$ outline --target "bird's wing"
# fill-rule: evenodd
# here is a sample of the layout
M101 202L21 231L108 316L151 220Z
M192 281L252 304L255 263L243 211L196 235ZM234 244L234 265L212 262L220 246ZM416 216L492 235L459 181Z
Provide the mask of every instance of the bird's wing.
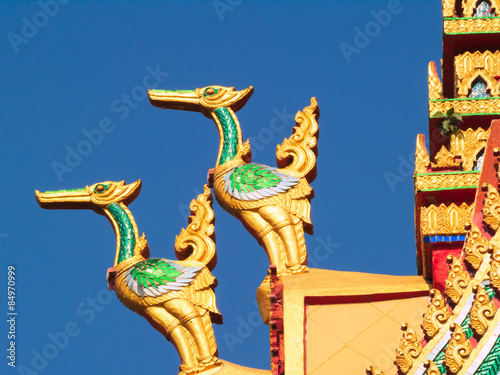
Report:
M191 284L204 266L192 267L186 267L169 260L160 258L152 258L147 260L136 263L131 269L126 272L126 281L127 285L132 292L141 297L158 297L172 291L180 290L185 287Z
M254 163L251 163L243 165L239 165L227 172L224 177L225 185L225 190L233 197L240 200L253 201L270 197L283 193L298 184L299 178L285 174L272 167Z

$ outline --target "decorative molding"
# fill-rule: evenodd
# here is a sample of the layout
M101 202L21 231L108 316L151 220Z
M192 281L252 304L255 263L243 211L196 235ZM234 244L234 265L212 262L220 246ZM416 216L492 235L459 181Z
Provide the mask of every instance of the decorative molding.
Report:
M438 367L434 362L430 360L426 360L423 365L427 368L427 372L426 370L425 375L441 375L441 373Z
M438 74L436 63L434 61L430 61L428 68L428 79L429 95L429 99L439 99L443 98L443 90L441 81Z
M190 204L190 215L186 229L182 228L180 234L176 237L174 246L177 259L182 260L188 259L195 260L207 265L207 268L211 271L215 268L217 259L215 240L215 230L214 226L215 218L212 206L213 198L209 187L205 184L204 189L204 193L199 195L196 200L193 199Z
M500 96L500 82L494 78L500 75L500 51L492 52L488 51L482 52L477 51L472 53L468 51L455 57L455 83L458 95L461 98L467 98L470 90L472 89L473 82L479 77L483 78L486 83L492 97L496 97Z
M445 324L451 315L450 309L448 307L444 298L437 288L430 291L430 295L432 299L427 312L425 313L423 322L422 326L426 333L430 338L433 338L444 324Z
M452 17L454 16L455 4L455 0L442 0L442 4L443 16L446 17Z
M478 285L474 287L475 297L470 313L470 323L471 327L475 330L478 335L483 335L487 329L489 325L489 321L493 318L497 310L496 306L488 294L485 290L483 286Z
M425 135L421 134L418 134L416 143L415 162L415 173L426 173L430 164L430 160L425 143Z
M402 330L405 331L401 340L399 347L396 351L396 360L395 362L400 371L405 374L409 371L412 366L414 362L418 357L422 351L422 346L415 332L407 323L402 323Z
M472 346L469 340L460 325L455 323L450 327L454 331L448 344L445 351L445 358L444 362L451 372L454 374L458 373L466 359L468 358L472 350Z
M472 171L479 154L484 150L490 133L490 129L485 130L481 128L474 129L469 128L465 130L459 130L456 134L452 134L449 141L449 150L444 146L441 147L447 151L441 150L435 158L438 163L437 167L442 167L439 163L437 156L442 153L448 165L443 165L444 168L448 166L452 167L457 165L457 161L462 163L462 171Z
M420 216L421 220L420 225L420 231L423 236L436 235L443 235L463 233L465 224L469 222L473 211L473 205L469 206L465 203L463 203L459 206L453 203L447 207L444 203L438 206L432 205L425 207L421 207L421 211Z
M477 173L433 173L420 175L416 175L415 180L415 191L430 190L460 188L470 188L477 187L479 180L479 172Z
M476 8L479 1L477 0L462 0L463 13L464 17L473 17L474 15L474 11ZM500 9L500 1L498 0L489 0L492 8L493 8L498 12Z
M298 112L295 116L296 125L293 129L293 133L289 138L285 138L281 145L278 145L276 151L276 159L278 167L292 172L294 176L302 177L306 177L308 182L312 182L316 175L317 143L319 110L316 98L311 98L311 105Z
M444 34L458 34L481 33L500 33L500 17L493 17L491 18L459 18L448 20L444 19Z
M490 266L489 276L491 285L497 289L498 290L500 290L500 248L494 246Z
M462 296L470 281L470 276L468 272L464 269L462 263L455 257L450 255L447 259L451 263L449 272L447 278L445 282L445 292L448 297L456 304L459 302Z
M449 109L453 108L462 115L469 115L486 114L484 115L500 114L500 98L472 99L466 98L468 99L449 99L431 100L429 103L429 114L431 118L438 112L446 113Z
M467 237L466 243L464 247L465 259L475 270L478 270L482 263L484 258L484 254L486 254L488 250L489 243L487 239L482 236L481 232L478 227L473 224L472 225Z
M498 190L491 185L487 183L485 183L488 189L483 209L483 219L486 224L496 231L500 226L500 195L498 192Z
M436 163L432 163L433 168L455 168L460 166L460 158L455 155L449 151L445 145L443 145L440 150L435 156L434 158Z

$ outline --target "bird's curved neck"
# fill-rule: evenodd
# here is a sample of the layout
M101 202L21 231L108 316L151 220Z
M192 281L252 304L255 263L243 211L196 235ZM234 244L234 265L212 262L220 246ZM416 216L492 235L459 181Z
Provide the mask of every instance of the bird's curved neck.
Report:
M114 228L117 240L117 245L114 266L116 266L126 260L135 256L136 245L139 237L136 223L131 213L125 205L121 203L113 203L106 207L104 211Z
M212 112L212 116L217 125L219 131L220 139L219 151L216 166L222 165L234 159L238 153L242 143L241 127L235 114L229 107L221 107L216 109Z

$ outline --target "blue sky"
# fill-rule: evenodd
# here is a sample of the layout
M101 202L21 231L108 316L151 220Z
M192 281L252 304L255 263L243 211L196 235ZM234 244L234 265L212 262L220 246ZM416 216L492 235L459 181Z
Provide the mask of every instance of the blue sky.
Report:
M317 96L321 111L318 168L312 211L315 235L306 237L312 266L327 269L403 275L416 274L413 189L412 174L416 134L427 133L427 63L441 59L441 1L252 1L246 0L93 2L95 1L0 1L0 68L2 77L0 114L2 197L0 201L0 274L7 285L7 265L15 265L17 274L16 370L8 367L6 357L0 365L4 374L31 374L176 373L179 360L174 348L142 318L123 307L114 295L106 292L105 270L114 264L115 236L107 220L91 211L45 211L36 204L33 191L78 188L105 180L143 181L142 193L130 207L141 232L146 232L152 256L174 258L174 237L186 223L186 206L202 190L208 168L214 167L219 138L214 123L197 113L161 110L151 106L144 96L145 89L190 89L216 84L242 89L252 85L256 93L238 114L244 137L252 140L254 161L274 166L276 145L291 134L293 115ZM218 264L213 273L220 283L215 292L225 325L214 327L221 358L246 366L269 368L268 327L256 320L255 291L268 269L265 253L239 223L215 204ZM64 331L72 335L55 350L49 345ZM7 347L7 322L3 322L2 347ZM94 144L84 142L94 133Z

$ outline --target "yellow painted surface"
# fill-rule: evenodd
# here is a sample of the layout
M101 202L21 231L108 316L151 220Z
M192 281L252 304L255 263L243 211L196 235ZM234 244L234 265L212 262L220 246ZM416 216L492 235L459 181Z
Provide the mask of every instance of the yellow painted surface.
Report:
M312 269L310 273L283 277L282 280L284 289L283 296L285 339L285 372L292 374L340 374L344 375L364 374L367 365L373 364L386 371L386 375L395 374L397 370L393 364L396 349L402 336L400 324L404 321L415 327L420 327L422 315L426 310L429 301L428 297L384 301L369 303L313 305L305 306L306 297L366 296L379 294L415 292L429 292L429 286L421 276L394 276Z
M363 374L367 366L375 365L387 375L396 374L396 368L393 363L396 349L402 336L401 323L406 322L417 328L427 308L429 301L429 297L418 297L414 298L368 303L317 305L306 309L306 374L316 375L337 373L345 375L354 374Z

